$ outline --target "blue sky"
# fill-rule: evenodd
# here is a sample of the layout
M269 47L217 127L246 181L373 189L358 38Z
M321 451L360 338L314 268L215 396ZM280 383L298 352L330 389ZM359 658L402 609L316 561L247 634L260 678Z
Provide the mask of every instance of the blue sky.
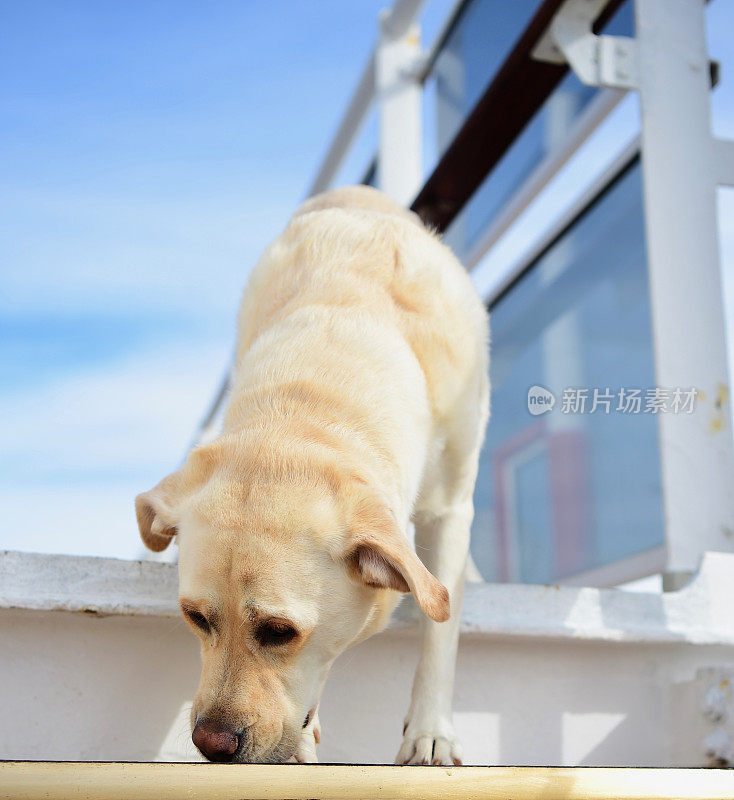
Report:
M177 466L224 369L233 345L236 308L248 271L267 242L280 231L305 192L372 46L380 3L370 0L302 2L93 2L8 2L1 2L0 51L0 147L4 156L0 176L0 413L4 422L0 434L0 548L132 556L139 550L131 499ZM425 33L431 39L450 4L445 0L429 4Z
M250 267L302 198L359 75L374 38L380 2L363 0L170 2L2 1L0 34L0 147L4 156L0 173L0 416L0 548L133 557L140 551L131 499L177 466L225 367L233 344L236 307ZM734 136L733 58L734 12L727 0L714 0L711 49L724 63L723 83L714 101L717 133ZM427 4L423 38L430 43L452 2L436 0ZM372 125L343 174L352 181L363 167ZM734 224L723 227L728 281L734 245ZM734 203L724 200L726 218L734 217Z

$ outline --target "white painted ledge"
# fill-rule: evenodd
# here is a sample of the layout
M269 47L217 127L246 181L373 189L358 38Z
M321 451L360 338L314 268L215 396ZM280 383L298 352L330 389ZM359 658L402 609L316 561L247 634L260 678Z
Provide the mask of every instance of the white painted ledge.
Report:
M25 609L43 611L67 611L84 612L102 615L137 615L171 617L178 615L177 592L178 575L176 565L149 561L127 561L115 559L0 551L0 609Z
M734 644L734 553L707 553L697 576L687 587L675 593L649 594L607 589L501 584L467 584L462 621L462 634L535 639L578 640L642 643ZM85 612L100 615L177 617L177 567L173 564L12 552L0 552L0 609ZM391 629L415 629L418 613L411 601L400 605L391 623Z

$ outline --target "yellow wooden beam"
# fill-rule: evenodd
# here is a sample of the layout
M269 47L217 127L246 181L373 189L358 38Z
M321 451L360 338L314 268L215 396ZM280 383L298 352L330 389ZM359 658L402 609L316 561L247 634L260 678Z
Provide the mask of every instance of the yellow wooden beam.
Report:
M18 800L203 800L399 800L496 800L699 800L732 800L734 796L734 771L699 769L476 767L414 767L330 765L238 765L145 763L29 762L0 762L0 798Z

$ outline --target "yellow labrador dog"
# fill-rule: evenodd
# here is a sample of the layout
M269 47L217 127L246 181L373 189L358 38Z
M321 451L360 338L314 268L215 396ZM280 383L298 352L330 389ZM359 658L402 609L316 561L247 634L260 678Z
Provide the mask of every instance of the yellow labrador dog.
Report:
M451 707L457 639L479 451L488 414L488 324L485 310L460 262L411 214L372 188L358 187L330 191L306 202L255 267L242 303L233 387L220 437L192 451L183 467L135 500L142 541L153 551L164 550L175 535L179 544L180 608L201 642L203 670L192 712L193 741L209 760L244 762L315 761L320 734L317 706L332 663L344 650L383 629L402 593L411 592L423 613L423 644L397 762L417 764L460 764L461 754L452 723ZM410 540L414 529L419 558Z

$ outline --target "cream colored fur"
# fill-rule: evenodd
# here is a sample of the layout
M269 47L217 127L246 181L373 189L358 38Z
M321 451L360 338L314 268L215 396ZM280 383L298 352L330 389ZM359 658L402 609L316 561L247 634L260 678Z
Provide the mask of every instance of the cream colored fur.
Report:
M213 719L242 733L236 761L314 760L318 738L318 701L331 664L343 650L384 628L401 592L411 591L424 613L422 649L398 760L403 763L450 763L461 758L451 719L454 663L478 457L488 413L488 334L486 313L465 272L451 252L412 215L375 190L359 187L330 191L305 203L253 270L242 305L232 391L220 438L192 452L184 467L135 500L141 534L147 546L159 551L178 535L181 605L191 621L203 614L209 631L194 627L201 640L203 671L192 720ZM260 639L274 625L296 633L290 642L264 645ZM412 521L419 559L407 536Z

